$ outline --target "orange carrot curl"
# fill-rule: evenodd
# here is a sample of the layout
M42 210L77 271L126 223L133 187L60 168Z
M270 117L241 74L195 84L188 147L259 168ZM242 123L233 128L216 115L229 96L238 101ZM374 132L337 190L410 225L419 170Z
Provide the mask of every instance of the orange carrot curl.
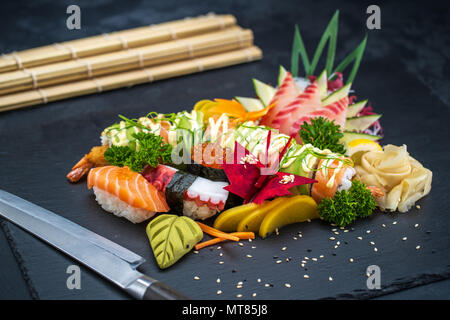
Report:
M237 236L233 236L229 234L216 229L197 221L197 223L200 227L202 231L214 237L223 238L233 241L239 241L239 239Z
M224 241L228 239L226 239L222 237L216 237L216 238L199 243L194 246L195 250L198 250L202 248L216 244ZM255 236L254 232L235 232L228 234L229 235L237 237L241 240L249 239L253 239L256 237Z

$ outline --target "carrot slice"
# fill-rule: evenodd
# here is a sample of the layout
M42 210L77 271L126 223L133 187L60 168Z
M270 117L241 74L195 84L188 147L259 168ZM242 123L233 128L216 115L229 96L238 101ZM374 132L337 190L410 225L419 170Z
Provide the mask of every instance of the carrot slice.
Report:
M200 227L202 231L210 235L215 237L227 239L228 240L237 241L240 239L236 236L234 236L216 229L204 224L197 221L197 223Z
M195 250L198 250L202 248L216 244L224 241L228 239L222 238L215 238L210 240L209 240L199 243L194 246ZM256 237L255 236L254 232L234 232L229 234L237 237L241 240L249 239L253 239Z

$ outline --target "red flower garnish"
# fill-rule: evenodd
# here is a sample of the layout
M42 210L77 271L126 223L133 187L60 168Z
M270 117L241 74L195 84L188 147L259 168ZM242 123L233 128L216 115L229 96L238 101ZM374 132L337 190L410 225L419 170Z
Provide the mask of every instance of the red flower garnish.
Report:
M259 159L237 142L235 142L234 161L232 164L227 163L223 164L223 168L231 185L224 188L230 192L235 194L244 199L244 203L253 202L259 204L265 200L279 196L284 196L293 194L288 189L299 185L313 183L318 181L289 173L279 172L279 164L293 138L292 136L279 155L279 161L269 166L268 146L270 146L271 131L270 130L267 138L266 157L266 165L262 164Z

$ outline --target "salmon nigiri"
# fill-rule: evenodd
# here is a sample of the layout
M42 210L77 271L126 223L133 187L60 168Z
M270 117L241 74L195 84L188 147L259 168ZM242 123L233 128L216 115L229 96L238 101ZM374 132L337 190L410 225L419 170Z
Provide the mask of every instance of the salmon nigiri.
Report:
M96 199L103 209L120 217L124 217L134 223L139 223L148 219L153 216L156 212L168 212L169 208L165 200L165 196L152 185L140 174L133 171L127 167L107 166L90 169L87 180L87 185L89 189L93 188Z
M318 182L312 185L311 195L318 204L323 198L332 198L337 191L348 190L352 184L352 179L356 172L353 167L343 162L342 159L322 159L318 165L316 174L314 178Z

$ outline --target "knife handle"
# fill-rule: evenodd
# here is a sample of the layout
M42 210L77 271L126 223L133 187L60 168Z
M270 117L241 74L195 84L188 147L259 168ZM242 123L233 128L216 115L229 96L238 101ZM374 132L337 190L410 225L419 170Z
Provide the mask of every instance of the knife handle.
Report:
M130 285L125 289L129 294L138 299L145 300L189 300L189 298L178 292L172 288L161 282L143 274L143 275L136 280Z
M172 288L163 283L159 281L155 281L147 288L143 297L143 300L189 300L189 298L178 292Z

